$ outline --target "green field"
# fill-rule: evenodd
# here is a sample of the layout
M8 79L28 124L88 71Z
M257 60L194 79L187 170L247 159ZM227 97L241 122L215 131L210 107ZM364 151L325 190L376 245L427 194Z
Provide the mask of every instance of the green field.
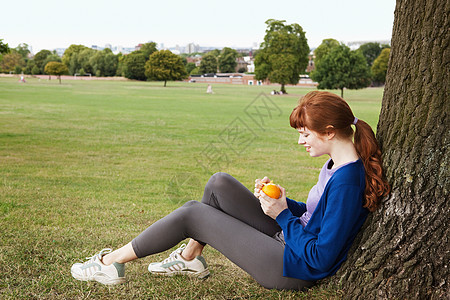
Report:
M297 143L298 133L290 127L288 117L300 97L312 89L287 87L289 95L270 96L270 91L280 86L247 86L213 85L214 95L207 95L205 84L169 82L166 88L159 83L124 81L67 81L29 79L25 85L12 78L0 78L0 275L0 299L25 298L77 299L94 298L145 299L222 299L261 298L266 299L339 298L343 291L314 289L307 293L266 290L210 246L204 249L213 276L203 281L181 277L163 278L151 276L147 271L148 263L165 258L170 251L127 264L127 284L109 287L97 283L74 281L69 273L72 264L106 247L116 248L128 242L148 226L188 200L200 200L204 185L212 174L218 171L230 173L252 190L255 179L266 175L287 189L289 197L302 202L315 182L320 168L326 158L310 158ZM383 91L380 87L346 92L345 96L356 116L376 127Z

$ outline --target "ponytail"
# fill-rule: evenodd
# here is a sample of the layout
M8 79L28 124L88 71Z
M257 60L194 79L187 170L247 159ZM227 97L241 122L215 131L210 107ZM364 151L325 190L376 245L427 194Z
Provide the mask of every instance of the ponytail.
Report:
M365 200L364 207L371 211L375 211L383 197L389 194L390 190L389 185L383 177L381 151L379 147L374 133L371 127L365 122L356 118L353 114L348 104L342 98L335 94L329 92L319 91L314 91L305 95L300 101L299 105L295 107L290 116L290 126L296 129L306 127L321 134L325 134L329 125L332 125L337 134L342 136L351 138L354 133L354 140L355 148L364 165L366 186L365 189ZM356 129L355 134L350 126L355 125Z
M365 171L365 179L366 183L365 190L365 202L364 207L368 208L372 212L376 210L379 205L379 203L383 197L389 194L390 190L389 184L385 180L383 177L381 151L372 128L365 122L358 119L355 125L356 128L354 136L354 142L356 150L364 165Z

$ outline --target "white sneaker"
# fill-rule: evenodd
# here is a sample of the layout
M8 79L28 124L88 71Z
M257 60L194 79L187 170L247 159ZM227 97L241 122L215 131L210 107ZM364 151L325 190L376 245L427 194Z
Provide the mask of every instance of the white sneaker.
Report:
M168 276L179 275L187 275L199 278L203 278L208 277L210 273L207 264L205 260L202 256L198 256L192 260L188 261L184 259L181 255L182 251L185 249L186 245L182 243L182 246L170 254L170 256L162 262L152 263L149 265L148 269L150 273L155 274Z
M126 281L125 276L125 264L115 263L107 266L102 263L102 257L107 254L112 252L112 250L108 248L102 250L97 254L91 257L85 258L89 260L83 263L75 263L71 268L71 273L74 278L78 280L85 281L96 281L106 285L117 284L122 283Z

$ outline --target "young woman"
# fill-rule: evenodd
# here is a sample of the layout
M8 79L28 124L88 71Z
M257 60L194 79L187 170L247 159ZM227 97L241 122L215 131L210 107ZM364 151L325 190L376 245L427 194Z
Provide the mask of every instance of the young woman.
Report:
M381 163L381 154L371 127L365 122L355 118L348 104L340 97L332 93L315 91L305 95L290 116L290 125L299 131L299 142L313 158L327 154L330 158L321 170L317 184L311 190L305 204L287 198L285 189L280 187L282 193L279 199L272 199L261 191L263 184L271 181L266 177L255 181L254 194L230 175L223 173L214 174L206 185L201 202L191 201L153 224L128 244L115 251L104 249L84 263L73 264L71 271L73 277L79 280L95 280L104 284L117 284L125 281L124 263L170 249L186 238L190 238L189 243L176 250L164 261L150 264L148 268L151 273L165 275L185 274L202 278L210 275L205 259L200 255L206 243L216 249L252 276L258 283L267 288L300 290L313 285L315 281L334 274L346 258L348 250L370 211L375 211L381 198L388 194L390 188L383 178ZM356 128L355 134L351 126Z

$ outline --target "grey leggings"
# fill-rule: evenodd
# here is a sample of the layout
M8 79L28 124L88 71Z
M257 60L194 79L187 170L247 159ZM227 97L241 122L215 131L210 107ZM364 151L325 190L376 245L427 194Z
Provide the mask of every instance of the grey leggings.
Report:
M168 250L187 238L191 238L203 244L208 244L219 251L234 263L251 275L258 283L267 288L300 290L312 286L314 282L307 281L283 276L283 262L284 244L272 236L281 230L276 221L264 214L260 206L259 201L249 190L233 177L225 173L216 173L211 177L206 186L201 203L197 201L190 201L150 226L131 242L137 257L143 257Z

